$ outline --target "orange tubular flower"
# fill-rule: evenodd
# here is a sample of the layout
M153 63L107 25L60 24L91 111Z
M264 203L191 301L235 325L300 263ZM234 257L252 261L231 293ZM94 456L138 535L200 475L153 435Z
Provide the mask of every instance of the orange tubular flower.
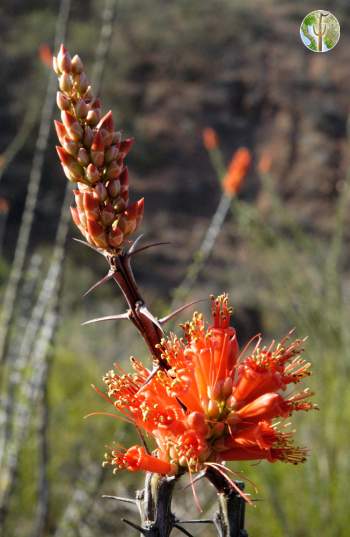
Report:
M211 151L217 148L219 145L218 135L214 129L210 127L205 127L202 134L203 138L203 142L204 146L207 150L207 151Z
M293 433L286 431L286 426L280 425L281 419L288 417L295 411L317 408L307 400L312 394L307 388L291 396L284 396L283 392L290 383L296 384L309 375L309 364L300 357L303 340L287 343L287 337L279 343L264 347L258 342L250 356L240 358L235 329L229 325L231 312L226 295L222 295L212 301L212 324L207 327L201 314L195 313L192 321L183 325L184 339L179 339L173 335L161 342L162 357L169 363L170 370L162 370L150 378L150 372L138 360L132 359L134 374L118 373L110 370L104 378L108 399L118 411L156 444L156 449L150 454L142 446L133 446L128 450L114 449L106 457L106 464L112 464L116 469L144 470L173 475L185 471L196 472L208 466L230 460L266 460L272 462L279 460L295 464L305 461L307 450L293 446L292 439Z
M106 253L114 255L120 251L127 237L136 230L143 216L144 203L143 199L129 205L128 186L128 171L124 163L125 158L131 148L133 140L129 138L122 141L120 132L116 132L111 110L101 118L101 101L94 97L80 58L76 55L71 59L69 53L62 45L57 57L52 58L54 69L58 76L60 90L57 94L57 104L61 112L62 122L55 121L56 132L61 146L56 147L66 178L79 186L74 191L76 206L71 209L73 221L90 244Z
M251 164L251 155L250 151L246 148L242 147L237 150L234 154L231 161L226 174L223 180L223 189L225 193L229 196L233 196L237 194L243 182L246 177Z

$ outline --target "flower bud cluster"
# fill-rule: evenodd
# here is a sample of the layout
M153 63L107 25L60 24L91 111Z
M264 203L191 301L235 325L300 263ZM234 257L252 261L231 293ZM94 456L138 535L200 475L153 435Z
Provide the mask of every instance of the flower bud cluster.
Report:
M102 117L102 107L100 99L94 97L92 89L85 73L83 63L77 54L72 59L69 53L62 44L58 56L53 58L53 67L58 77L60 89L57 93L57 105L61 112L61 122L55 121L56 132L61 145L56 148L65 174L68 180L79 185L74 191L76 206L71 209L74 222L88 242L94 246L113 254L119 251L128 236L136 230L142 218L144 203L142 199L130 205L128 190L128 170L123 161L131 148L133 140L129 138L122 140L121 133L115 130L113 118L111 110Z

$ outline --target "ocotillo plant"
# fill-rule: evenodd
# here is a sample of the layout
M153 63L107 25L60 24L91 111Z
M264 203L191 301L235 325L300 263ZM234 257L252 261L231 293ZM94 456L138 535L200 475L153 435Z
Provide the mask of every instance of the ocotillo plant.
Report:
M124 140L115 129L111 111L101 118L101 101L94 97L79 56L71 57L63 45L53 63L61 86L56 101L61 111L62 122L55 122L60 145L57 149L67 179L78 185L74 192L76 207L71 208L73 219L89 246L105 257L110 270L92 289L113 278L122 291L128 306L127 313L91 320L96 321L126 318L132 322L145 340L154 368L148 368L135 358L131 358L132 373L125 373L117 365L104 376L106 392L95 389L119 414L120 418L134 426L140 434L140 444L126 447L115 444L105 456L105 465L111 465L116 472L123 469L146 472L145 487L134 499L121 499L138 505L141 516L141 524L125 521L144 535L168 537L174 527L189 535L172 512L171 501L176 482L183 474L189 474L191 483L205 476L218 490L219 509L213 521L221 537L245 536L243 500L250 502L241 485L229 477L237 475L225 465L226 461L258 460L281 461L296 464L305 461L307 450L293 445L293 433L282 421L296 411L316 408L309 400L312 393L307 388L289 395L283 394L289 384L296 384L309 375L310 364L300 357L304 340L290 341L291 333L279 343L272 342L268 348L262 344L260 336L255 336L243 350L239 350L235 329L230 324L231 311L226 294L212 299L212 319L208 324L201 313L194 313L192 320L183 325L183 338L164 334L163 327L172 314L160 320L149 311L137 286L131 267L132 256L153 245L138 247L138 239L131 241L130 236L138 229L143 213L143 199L130 205L128 195L128 173L124 160L133 143L131 139Z
M327 17L330 14L326 13L319 12L319 15L317 28L313 24L313 29L315 34L318 38L318 46L317 48L318 52L322 52L323 48L323 39L326 34L327 30L327 24L325 21L323 24L323 19Z

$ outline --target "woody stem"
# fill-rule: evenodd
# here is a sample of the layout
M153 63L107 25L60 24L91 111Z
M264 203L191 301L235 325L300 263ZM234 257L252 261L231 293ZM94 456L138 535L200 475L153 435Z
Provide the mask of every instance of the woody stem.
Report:
M144 531L141 535L146 535L149 537L169 537L172 529L175 523L175 517L171 510L172 495L176 481L176 477L171 477L161 476L157 474L146 473L145 484L143 491L138 491L136 496L138 507L140 512L142 527Z
M163 332L157 323L155 318L149 311L139 290L132 271L130 263L130 257L126 254L121 254L108 259L111 269L114 271L113 278L120 288L129 307L129 317L145 341L150 351L155 362L164 369L168 368L167 364L161 355L159 345L163 336Z
M224 477L214 470L210 468L206 471L206 476L217 490L219 508L214 517L214 523L217 531L218 537L249 537L245 529L244 530L245 508L245 500L232 488ZM244 488L244 483L241 481L235 481L235 483L243 492Z

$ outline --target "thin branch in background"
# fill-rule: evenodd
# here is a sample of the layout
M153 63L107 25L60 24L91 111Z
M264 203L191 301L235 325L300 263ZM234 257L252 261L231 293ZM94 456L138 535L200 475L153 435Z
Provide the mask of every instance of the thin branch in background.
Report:
M110 48L113 26L115 21L117 0L106 0L105 3L101 19L101 29L99 41L97 47L92 76L93 84L97 95L99 94L102 83L108 55Z
M43 377L45 373L47 354L57 327L57 314L56 310L64 257L66 239L69 227L70 218L68 208L70 197L70 190L67 186L65 196L62 206L60 220L56 236L56 241L51 264L23 338L16 369L16 374L11 376L12 381L9 390L9 398L6 402L6 423L11 424L11 433L4 451L2 459L2 472L4 477L0 489L0 529L5 520L9 502L14 485L17 471L19 453L29 425L29 418L32 407L40 393L40 389L43 385ZM23 378L26 369L32 373L30 378Z
M26 435L33 405L37 400L43 382L43 378L47 366L46 362L48 354L48 349L54 333L55 333L57 321L57 315L52 309L46 319L38 338L34 349L32 363L32 369L35 373L28 382L24 382L16 407L16 419L12 433L11 441L6 452L6 463L3 467L2 472L2 485L0 501L0 528L3 532L9 507L9 504L15 481L18 469L18 456Z
M85 518L90 511L103 481L105 472L101 465L97 465L90 462L88 464L84 464L79 479L75 485L69 502L62 516L53 537L76 537L78 529Z
M171 308L175 307L177 305L187 297L197 279L200 272L204 264L209 257L214 247L217 238L221 230L227 214L231 206L232 201L232 197L223 193L217 208L211 220L202 242L193 257L193 261L189 267L183 280L175 290Z
M51 122L55 100L56 86L56 78L51 69L49 76L45 99L42 110L38 137L37 140L29 180L24 210L22 217L11 270L8 282L6 288L2 306L0 330L0 364L5 362L9 342L10 330L13 320L18 289L22 277L36 206L43 168L45 155L51 126ZM55 33L55 49L57 49L60 43L64 40L70 11L71 0L61 0L60 4Z
M6 148L0 155L0 183L8 168L18 153L23 147L32 131L37 119L39 108L39 103L35 102L28 105L21 125L18 131Z
M243 181L247 175L251 162L251 153L245 148L240 148L235 152L227 169L225 174L223 174L223 160L221 152L219 148L215 131L207 128L204 132L204 143L208 151L219 180L222 186L222 193L219 204L212 218L202 241L198 249L193 257L193 261L187 271L184 279L176 289L173 296L172 307L176 306L179 302L184 300L191 290L203 266L209 257L215 245L218 236L223 226L225 219L233 201L236 197ZM217 155L213 160L212 153Z
M11 431L11 423L10 416L12 412L10 408L12 398L11 395L14 385L20 381L20 373L24 366L19 366L18 362L24 357L20 355L20 351L23 335L25 332L32 313L32 305L35 301L39 279L41 275L42 264L43 258L35 253L30 259L28 267L20 294L20 299L18 302L18 315L16 321L16 330L10 342L8 361L11 366L5 379L6 383L0 395L0 468L3 458L6 444L9 439Z

